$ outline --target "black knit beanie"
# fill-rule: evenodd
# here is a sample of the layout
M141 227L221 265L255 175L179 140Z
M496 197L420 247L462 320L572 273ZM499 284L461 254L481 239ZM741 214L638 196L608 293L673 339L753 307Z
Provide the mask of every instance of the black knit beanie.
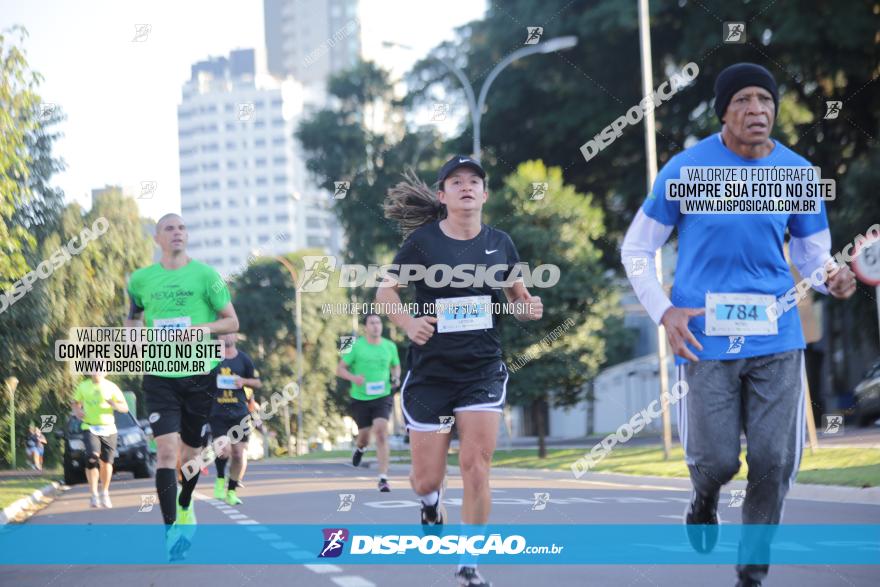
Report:
M714 107L719 120L722 120L730 101L735 93L746 87L753 86L761 87L769 91L773 96L775 108L775 113L778 113L779 100L777 84L771 73L763 67L754 63L742 62L730 66L721 71L717 77L714 85L715 99Z

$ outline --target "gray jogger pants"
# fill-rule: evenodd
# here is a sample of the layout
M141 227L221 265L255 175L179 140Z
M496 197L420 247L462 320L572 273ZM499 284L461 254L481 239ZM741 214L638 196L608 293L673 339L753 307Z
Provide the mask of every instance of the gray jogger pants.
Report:
M748 483L742 509L742 524L779 524L782 515L783 501L797 474L804 442L805 420L805 388L803 374L803 351L793 350L776 354L728 361L708 360L678 366L678 378L688 383L687 392L678 403L679 432L694 489L710 496L734 477L740 468L740 433L745 432L747 447ZM759 581L767 574L767 565L740 565L739 572ZM749 550L756 546L769 555L769 539L766 545L751 540ZM728 516L727 503L719 503L719 510Z

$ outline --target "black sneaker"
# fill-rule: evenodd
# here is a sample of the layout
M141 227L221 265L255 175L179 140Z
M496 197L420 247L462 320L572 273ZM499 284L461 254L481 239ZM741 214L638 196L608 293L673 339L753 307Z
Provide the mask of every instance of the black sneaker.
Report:
M735 587L761 587L762 583L760 581L756 581L747 577L740 577Z
M356 447L352 455L352 465L357 468L361 463L364 452L364 449Z
M441 526L444 524L446 516L446 510L442 503L442 490L441 492L437 504L430 506L421 503L421 522L423 526Z
M466 566L456 572L455 576L458 582L458 585L462 587L491 587L492 584L481 576L475 567L470 567Z
M719 492L715 492L714 495L706 496L694 491L691 502L686 510L684 520L687 530L689 540L692 546L697 552L704 553L711 552L717 543L718 537L718 526L720 522L717 512L717 506L719 498Z
M379 482L378 483L378 488L380 492L389 492L391 491L390 486L386 478L380 478Z

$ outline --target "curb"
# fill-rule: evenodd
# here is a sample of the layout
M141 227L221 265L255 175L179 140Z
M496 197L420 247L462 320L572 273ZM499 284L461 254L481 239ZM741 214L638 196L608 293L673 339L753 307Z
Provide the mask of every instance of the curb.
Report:
M59 491L62 483L53 480L52 482L39 489L35 490L33 493L14 502L0 511L0 526L6 525L16 518L21 513L42 503L44 499L50 498L50 502Z

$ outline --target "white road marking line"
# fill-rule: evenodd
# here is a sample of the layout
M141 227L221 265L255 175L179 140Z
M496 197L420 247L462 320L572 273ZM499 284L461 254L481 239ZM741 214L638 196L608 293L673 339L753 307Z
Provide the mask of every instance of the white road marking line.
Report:
M331 564L322 565L324 564L305 564L304 567L309 570L318 574L326 574L338 572L343 570L339 567Z
M198 492L193 492L194 497L206 502L225 514L232 520L237 520L238 524L247 525L247 531L256 532L256 536L264 540L282 540L281 535L265 531L270 528L254 520L250 519L222 501L207 496ZM285 552L291 559L298 560L313 559L315 553L303 550L289 550L299 547L291 542L271 542L272 547ZM377 587L374 583L360 576L346 575L332 578L333 582L342 587ZM305 568L317 574L341 573L343 568L330 564L325 565L303 564ZM361 480L372 480L368 477L362 477Z
M342 576L340 577L331 577L332 581L341 587L376 587L375 584L359 576Z
M258 537L263 540L282 540L283 537L277 534L273 533L263 533L261 534L257 534L257 538Z

